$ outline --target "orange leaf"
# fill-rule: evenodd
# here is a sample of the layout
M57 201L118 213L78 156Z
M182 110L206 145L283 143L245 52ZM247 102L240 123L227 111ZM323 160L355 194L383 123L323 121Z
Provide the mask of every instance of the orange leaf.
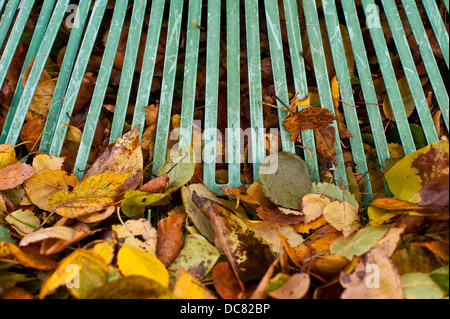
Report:
M242 292L242 288L240 283L235 274L232 267L229 262L224 261L222 262L218 262L213 269L212 273L214 286L219 295L224 299L237 299Z
M18 162L12 165L10 165L0 170L0 190L6 190L14 188L22 184L26 180L30 178L35 172L35 169L30 165Z
M182 236L183 236L182 229L186 215L182 214L183 215L177 215L169 216L160 220L158 223L158 237L156 250L156 254L159 260L161 260L166 267L172 263L178 255L183 245Z
M0 260L14 261L24 266L46 271L54 269L57 265L56 261L49 257L36 255L26 252L18 247L11 243L4 242L0 242Z

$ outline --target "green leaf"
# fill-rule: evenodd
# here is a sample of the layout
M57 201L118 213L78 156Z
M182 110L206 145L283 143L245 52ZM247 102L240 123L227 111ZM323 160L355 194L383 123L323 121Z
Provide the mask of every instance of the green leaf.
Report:
M445 296L449 294L449 265L446 265L446 266L439 268L435 270L429 274L430 278L437 284L439 285L441 289L445 292Z
M119 278L107 284L93 290L91 292L86 298L89 299L174 299L176 298L170 290L156 281L143 276L132 275Z
M9 230L5 228L2 226L0 226L0 242L6 242L11 243L11 240Z
M203 279L212 269L220 256L220 251L215 247L202 236L199 234L192 234L187 236L184 246L179 254L172 264L170 265L168 269L172 279L175 279L180 266L183 268L198 280Z
M331 253L344 257L350 260L354 256L359 256L366 252L380 239L385 235L389 228L388 224L376 227L370 226L362 229L355 233L350 239L346 240L342 237L343 238L338 239L331 245L330 249Z
M168 175L169 179L167 187L167 193L171 193L175 191L190 181L194 174L195 170L195 155L192 147L187 147L187 148L180 150L177 154L170 157L170 161L163 166L161 168L158 173L159 177L169 171Z
M163 193L159 193L149 194L145 192L133 190L130 190L125 194L124 199L121 204L121 209L126 216L132 218L136 218L142 216L145 211L145 207L150 206L156 203L165 198L169 194Z
M307 165L303 159L296 155L288 152L280 152L280 153L269 155L261 164L259 171L259 175L258 179L261 184L264 194L272 200L276 204L283 207L294 209L300 209L302 197L311 192L311 181Z
M350 192L350 191L346 189L345 188L344 193L341 188L335 184L330 184L328 187L328 183L312 183L311 192L314 193L323 194L326 196L336 199L341 202L344 200L344 195L345 197L345 201L357 207L359 207L359 205L357 201L354 197Z
M436 283L431 279L429 275L419 272L412 273L408 273L401 276L402 286L406 299L439 299L445 296L445 291Z

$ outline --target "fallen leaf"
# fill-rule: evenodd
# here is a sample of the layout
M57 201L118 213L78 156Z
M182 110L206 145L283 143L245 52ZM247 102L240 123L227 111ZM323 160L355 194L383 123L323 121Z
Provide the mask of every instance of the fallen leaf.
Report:
M169 179L168 174L164 174L162 175L157 177L149 181L140 187L138 190L144 192L151 194L156 193L164 193L167 187L167 186Z
M436 283L431 279L429 275L424 273L418 272L412 273L406 273L401 276L401 285L406 299L442 299L445 295L445 291Z
M61 170L64 162L65 158L61 157L58 157L46 154L38 154L33 160L32 166L35 168L36 174L43 172L43 171L52 170L52 171Z
M316 193L309 193L304 196L302 200L302 211L305 218L304 223L307 224L321 216L325 208L330 202L329 198Z
M129 173L134 176L136 176L136 185L142 180L143 160L139 137L139 127L137 126L130 131L119 138L107 147L96 159L83 176L82 181L94 175L98 175L106 172L117 173Z
M311 189L311 193L317 193L332 198L336 199L340 202L346 201L356 207L360 207L358 203L351 193L346 189L342 190L342 188L333 183L330 184L326 183L312 183Z
M172 277L175 278L180 267L189 273L198 280L202 280L213 268L220 256L220 251L210 243L202 236L198 234L191 234L186 236L184 245L181 251L173 262L168 268Z
M298 233L307 234L314 230L318 229L326 225L327 223L323 216L320 216L320 217L309 223L305 224L306 223L301 223L292 225Z
M141 249L129 246L124 246L120 248L117 257L117 264L121 272L124 276L137 275L146 277L155 281L165 287L169 287L169 273L164 265L155 255L148 253Z
M352 233L359 229L361 226L359 222L358 208L345 201L340 203L337 201L329 203L324 209L323 214L326 221L331 225L338 230L343 232L344 237L348 237Z
M23 237L20 242L19 246L23 247L35 243L41 242L40 254L45 255L49 255L57 253L61 251L73 243L80 241L91 233L88 226L84 224L79 224L73 227L59 226L54 226L46 228L41 228Z
M341 238L337 240L331 245L330 250L333 254L344 257L350 260L355 256L360 256L369 250L388 232L389 227L390 226L386 225L375 227L371 226L361 229L357 232L350 238L346 239L345 238Z
M330 252L330 245L338 238L342 237L342 233L330 225L326 225L312 234L307 240L305 240L304 244L311 248L312 251L320 255L324 255Z
M75 187L73 191L61 190L51 195L48 199L48 205L53 208L55 213L67 218L74 218L91 213L99 211L108 207L114 203L114 199L128 187L127 182L134 177L129 173L113 173L108 172L97 175L93 175L88 178L83 180Z
M171 193L180 188L184 185L190 181L194 174L195 170L195 155L192 147L190 145L189 147L182 149L170 156L170 158L168 162L159 169L158 175L161 176L167 173L168 177L167 189L166 193Z
M112 230L116 232L118 240L124 246L129 246L141 249L151 254L156 254L157 236L157 231L150 223L147 219L142 218L134 220L128 220L122 225L113 225Z
M279 234L280 233L285 236L289 243L294 247L300 245L303 241L303 237L297 233L293 227L287 225L281 226L275 225L271 223L263 221L251 220L243 220L245 224L253 230L267 242L271 248L271 249L274 254L278 253L282 244Z
M311 264L311 270L316 273L322 276L328 277L332 277L337 275L349 264L349 260L345 257L334 255L330 255L326 256L320 256L312 259Z
M386 180L389 188L397 199L415 204L442 212L448 210L449 202L449 171L448 167L449 157L449 143L446 141L440 141L431 144L408 155L395 164L385 175Z
M257 207L257 215L261 220L275 224L282 225L291 225L300 223L304 221L304 216L296 214L285 214L281 209L277 207L273 208L262 206Z
M65 286L74 297L79 298L86 298L92 290L105 284L107 280L108 267L102 258L90 251L79 248L60 261L58 267L53 273L49 273L43 280L40 291L39 298L42 298L55 292L58 287Z
M0 170L0 190L6 190L14 188L20 185L25 181L31 177L35 173L35 169L30 165L19 162L8 166Z
M9 214L5 219L19 234L23 236L32 232L40 225L40 220L32 211L19 209Z
M37 298L25 289L17 286L8 289L3 293L2 298L3 299L35 299Z
M145 211L147 206L155 205L159 202L167 197L167 193L156 193L150 194L146 192L140 191L130 190L124 195L124 199L121 203L121 209L124 214L128 217L133 218L138 218L142 216Z
M54 78L39 82L35 90L32 100L28 109L39 114L43 116L47 116L50 108L53 97L55 91L58 78Z
M0 170L15 163L16 161L16 154L13 145L9 144L0 144Z
M2 260L17 263L24 266L41 270L48 271L53 269L58 265L52 258L45 256L34 255L23 250L11 243L5 242L0 242L0 260Z
M225 261L221 261L216 264L213 269L212 274L214 286L215 289L222 299L238 299L242 292L242 288L240 283L236 276L230 263Z
M291 133L290 138L293 142L297 141L301 143L301 131L310 129L314 130L314 135L316 142L316 149L319 154L335 163L336 163L335 159L336 151L333 146L336 136L335 128L329 125L338 118L332 112L325 108L307 107L300 111L289 113L283 122L283 127L287 132Z
M175 259L178 255L183 245L183 239L182 241L183 234L182 230L186 216L185 213L181 215L177 215L169 216L158 221L158 238L156 250L156 255L163 263L166 266L170 265Z
M342 299L403 299L404 296L401 284L401 280L390 259L380 248L375 248L368 253L364 263L361 259L351 274L341 272L340 279L340 283L345 289L341 296Z
M304 263L309 259L312 255L311 251L309 247L305 245L299 245L294 247L292 246L291 245L287 239L283 234L279 233L279 236L285 250L287 254L290 259L297 267L302 268Z
M111 299L113 300L122 299L176 299L176 296L166 287L165 287L156 281L143 276L135 275L131 275L129 276L121 277L104 285L94 289L86 296L86 299Z
M302 197L310 192L311 188L311 181L308 168L304 160L300 157L294 154L287 152L281 152L267 156L261 164L259 171L258 179L265 195L275 204L286 208L297 209L301 208Z
M268 291L268 295L273 298L278 299L300 299L304 297L309 290L310 282L310 278L308 274L304 273L298 273L291 276L286 283L279 288L274 290Z
M40 208L46 211L52 212L55 210L48 205L48 199L54 194L60 191L72 189L74 187L80 182L75 175L62 170L48 170L40 173L36 174L24 183L24 188L31 202Z
M415 108L415 103L410 90L406 76L400 78L397 82L401 95L405 113L408 118L413 112ZM388 94L386 94L383 103L383 110L386 117L392 121L396 122Z
M241 282L244 283L253 279L260 279L264 274L272 262L273 258L269 245L240 219L230 211L216 202L204 197L200 197L194 192L191 199L210 220L217 240Z
M189 273L182 268L179 268L177 276L174 284L173 291L174 295L182 299L216 299L216 297L210 292L196 279Z

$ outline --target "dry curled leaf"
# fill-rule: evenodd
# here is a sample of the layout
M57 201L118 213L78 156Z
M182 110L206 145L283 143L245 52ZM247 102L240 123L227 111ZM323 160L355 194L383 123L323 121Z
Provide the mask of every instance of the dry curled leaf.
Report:
M156 250L156 254L159 260L160 260L167 266L173 262L179 253L183 245L182 237L183 237L182 229L186 215L182 214L183 215L177 215L169 216L160 220L158 223L158 238Z

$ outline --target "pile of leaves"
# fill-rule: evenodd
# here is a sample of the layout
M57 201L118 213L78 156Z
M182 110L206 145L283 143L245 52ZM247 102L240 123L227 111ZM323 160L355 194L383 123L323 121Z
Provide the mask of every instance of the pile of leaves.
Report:
M307 166L300 156L280 151L268 158L268 163L277 163L270 175L263 164L255 177L250 163L244 162L241 180L251 186L235 188L221 187L224 197L212 192L202 181L202 164L194 161L196 145L171 153L156 177L151 174L163 68L167 23L163 23L143 136L139 139L138 128L130 125L139 81L133 81L124 135L109 146L109 136L125 53L131 13L127 15L86 169L80 179L72 173L108 33L113 5L108 5L99 35L83 79L60 157L37 151L58 78L70 31L63 23L33 98L17 145L0 144L0 298L212 298L262 298L285 299L316 298L445 298L449 292L449 237L448 233L449 153L448 134L411 29L404 25L421 81L440 141L427 146L420 122L387 22L382 16L382 23L417 151L405 157L368 28L363 30L379 105L391 155L381 171L346 28L341 27L355 102L370 174L356 174L349 140L352 136L346 128L339 88L330 59L327 65L334 102L334 113L321 107L305 25L301 27L309 93L307 97L291 96L283 126L300 151L302 130L314 130L321 183L312 183ZM32 12L0 93L0 124L4 122L17 85L25 86L33 61L20 74L39 12L38 8ZM279 127L267 34L265 23L261 23L262 106L265 128ZM193 22L201 28L200 49L194 118L203 120L206 65L206 31L199 22ZM170 130L180 127L180 117L186 33L182 31ZM330 172L336 154L333 121L337 121L349 185L334 181ZM226 128L226 57L221 55L218 118L218 129ZM250 127L248 87L241 85L241 128ZM445 61L430 27L425 25L438 65L446 70ZM135 74L137 80L141 71L148 21L144 21ZM241 83L248 84L245 45L241 45ZM227 166L219 164L216 174L219 183L228 176ZM285 59L290 93L294 92L290 61ZM322 27L326 57L332 56L326 30ZM194 125L193 141L202 141L202 129ZM364 187L369 175L373 193L368 195ZM219 156L227 156L225 146L217 142ZM283 32L283 44L288 53L288 43ZM376 198L368 203L367 195ZM363 8L357 0L358 11ZM206 7L202 14L205 21Z
M0 282L4 298L47 298L240 298L441 298L448 295L448 170L449 144L445 141L434 143L401 159L384 176L395 197L376 199L368 208L369 223L363 225L360 218L361 206L350 192L332 183L311 183L305 162L295 154L281 152L277 154L277 171L271 174L260 171L259 180L247 188L221 187L227 198L220 198L203 184L195 182L195 166L191 147L172 155L169 162L161 168L159 176L144 183L142 151L137 126L108 147L93 163L80 180L73 174L63 169L64 158L41 154L34 155L29 164L17 160L14 147L10 145L0 145L0 218ZM302 187L292 188L292 180L303 180Z

